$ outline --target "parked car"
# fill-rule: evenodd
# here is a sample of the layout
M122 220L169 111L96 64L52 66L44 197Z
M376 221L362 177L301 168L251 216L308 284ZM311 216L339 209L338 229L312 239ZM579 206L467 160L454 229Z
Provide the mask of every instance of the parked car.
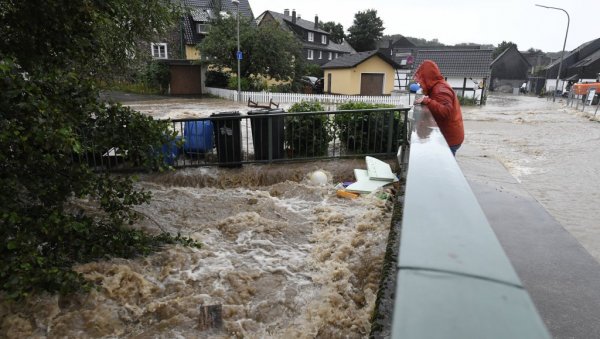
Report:
M314 86L315 82L319 79L317 77L311 76L302 76L300 81L304 84L310 86L310 87Z
M318 94L322 94L324 90L324 78L320 78L318 79L317 79L312 87L313 91L313 93Z

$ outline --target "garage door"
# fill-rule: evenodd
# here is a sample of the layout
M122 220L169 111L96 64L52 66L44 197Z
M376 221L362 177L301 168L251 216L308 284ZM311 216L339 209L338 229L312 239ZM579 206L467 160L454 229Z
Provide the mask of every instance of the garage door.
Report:
M201 65L170 65L170 94L175 95L196 95L201 94Z
M361 74L361 87L360 94L365 95L378 96L383 94L383 88L384 74L374 74L371 73L367 74Z

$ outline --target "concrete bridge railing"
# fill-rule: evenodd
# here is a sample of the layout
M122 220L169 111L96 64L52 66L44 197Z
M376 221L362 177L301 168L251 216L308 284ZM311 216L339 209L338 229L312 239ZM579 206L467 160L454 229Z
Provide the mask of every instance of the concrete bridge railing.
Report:
M392 330L392 338L551 338L534 305L498 241L470 187L450 151L431 114L426 108L416 107L414 111L405 192Z

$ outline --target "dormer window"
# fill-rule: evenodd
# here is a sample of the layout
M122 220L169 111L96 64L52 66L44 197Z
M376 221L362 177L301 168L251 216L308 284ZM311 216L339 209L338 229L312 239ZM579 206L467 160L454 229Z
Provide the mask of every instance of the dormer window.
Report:
M156 59L167 59L168 55L167 52L167 44L165 43L151 43L151 49L152 57Z
M199 34L208 34L210 30L210 27L211 25L207 23L197 23L196 26L196 32Z
M314 42L314 33L312 32L308 32L308 41L310 42Z
M327 44L327 37L326 35L322 35L321 38L321 43L323 44Z

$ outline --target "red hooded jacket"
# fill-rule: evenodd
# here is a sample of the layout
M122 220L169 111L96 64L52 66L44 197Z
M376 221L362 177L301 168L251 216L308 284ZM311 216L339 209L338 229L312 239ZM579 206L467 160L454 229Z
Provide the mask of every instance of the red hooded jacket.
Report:
M429 97L424 99L422 103L426 105L431 112L439 127L449 146L461 145L464 140L464 129L461 108L457 96L449 84L444 79L437 65L432 60L424 60L415 73L415 78L420 84L424 93Z

